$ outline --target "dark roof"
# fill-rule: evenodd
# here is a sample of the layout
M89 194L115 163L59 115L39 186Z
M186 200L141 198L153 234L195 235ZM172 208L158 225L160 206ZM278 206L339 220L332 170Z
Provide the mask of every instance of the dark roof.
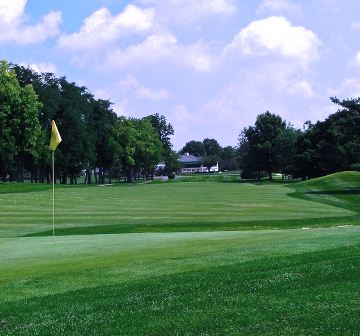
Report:
M201 162L201 158L199 157L194 156L189 154L190 155L180 155L179 161L182 163L199 163Z

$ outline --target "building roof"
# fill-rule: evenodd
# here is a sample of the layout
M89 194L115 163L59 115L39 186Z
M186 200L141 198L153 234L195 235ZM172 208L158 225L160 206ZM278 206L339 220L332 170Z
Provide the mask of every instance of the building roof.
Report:
M180 155L179 161L183 164L200 163L201 163L201 158L193 155L187 154L183 155Z

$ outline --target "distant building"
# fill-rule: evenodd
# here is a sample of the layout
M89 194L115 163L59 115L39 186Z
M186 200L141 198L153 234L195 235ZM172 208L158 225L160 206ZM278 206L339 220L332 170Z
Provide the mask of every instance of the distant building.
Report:
M219 167L218 163L215 165L210 167L210 172L219 172Z
M197 157L188 153L185 154L180 156L179 160L181 164L182 168L181 169L181 173L206 173L210 171L211 172L217 172L219 171L218 164L215 166L211 166L210 170L202 165L202 159L201 157Z
M201 157L197 157L188 153L187 153L183 155L180 155L179 161L180 161L182 167L181 169L181 173L194 173L199 172L202 166L201 159Z

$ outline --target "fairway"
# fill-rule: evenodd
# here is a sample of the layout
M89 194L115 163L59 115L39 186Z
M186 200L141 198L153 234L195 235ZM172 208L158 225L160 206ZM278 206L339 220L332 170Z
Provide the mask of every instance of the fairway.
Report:
M241 183L187 182L181 183L141 184L128 186L123 185L100 187L96 186L88 187L83 186L77 187L65 186L57 189L56 207L57 211L56 220L59 234L146 232L216 230L233 230L269 227L299 227L308 220L325 218L321 223L326 223L330 217L340 221L357 213L345 208L289 196L294 190L280 184L261 184ZM16 193L0 194L0 237L9 237L38 233L44 231L48 234L51 229L51 189L36 191L36 185L33 190L25 193ZM90 226L94 228L83 228Z
M359 173L343 173L304 183L247 183L218 181L158 183L106 186L57 186L57 236L54 241L51 236L51 190L43 186L0 185L1 210L0 217L0 335L278 335L356 335L360 327L358 316L360 305L359 289L360 279Z

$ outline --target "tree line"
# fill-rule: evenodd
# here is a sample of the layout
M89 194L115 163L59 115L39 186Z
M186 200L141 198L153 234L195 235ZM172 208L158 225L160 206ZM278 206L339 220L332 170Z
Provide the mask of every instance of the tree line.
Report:
M83 86L79 86L63 77L57 78L53 73L38 73L29 68L0 61L0 176L2 181L24 181L26 172L32 182L51 182L51 166L49 145L51 120L55 119L63 140L55 152L56 164L55 178L61 183L77 184L77 178L82 171L85 175L85 183L105 183L105 175L111 183L111 178L122 179L129 182L140 177L146 179L152 178L154 166L161 161L176 160L169 137L175 133L172 126L163 115L155 114L139 119L119 116L113 111L109 100L97 99Z
M305 122L303 129L298 129L278 116L268 111L258 116L254 125L246 127L240 132L238 147L221 147L217 140L207 138L202 141L189 141L177 154L172 148L170 136L174 134L174 129L163 115L155 114L142 118L130 118L119 116L113 111L109 100L97 99L84 87L68 81L65 77L57 77L51 73L38 73L31 69L4 61L0 61L0 180L5 181L15 181L22 182L27 177L33 182L51 182L51 159L49 147L51 120L55 119L63 140L56 152L56 180L64 184L68 183L75 184L80 173L85 174L85 183L105 183L105 176L110 183L112 179L123 180L130 182L140 178L151 179L154 173L154 167L160 162L165 162L165 174L169 174L180 169L178 154L189 153L202 158L202 165L209 167L218 163L222 170L240 169L243 178L259 178L267 175L271 179L274 172L279 172L284 176L306 179L316 177L343 170L360 170L360 98L340 101L337 97L330 100L341 108L335 113L330 115L325 121Z
M304 124L303 129L297 129L277 115L273 114L268 111L258 116L254 125L244 128L239 135L238 157L243 178L259 178L267 175L271 181L273 172L279 172L284 176L306 179L322 176L344 170L360 170L360 98L341 101L337 98L330 98L334 104L339 105L339 110L323 121L319 121L314 124L308 121Z

